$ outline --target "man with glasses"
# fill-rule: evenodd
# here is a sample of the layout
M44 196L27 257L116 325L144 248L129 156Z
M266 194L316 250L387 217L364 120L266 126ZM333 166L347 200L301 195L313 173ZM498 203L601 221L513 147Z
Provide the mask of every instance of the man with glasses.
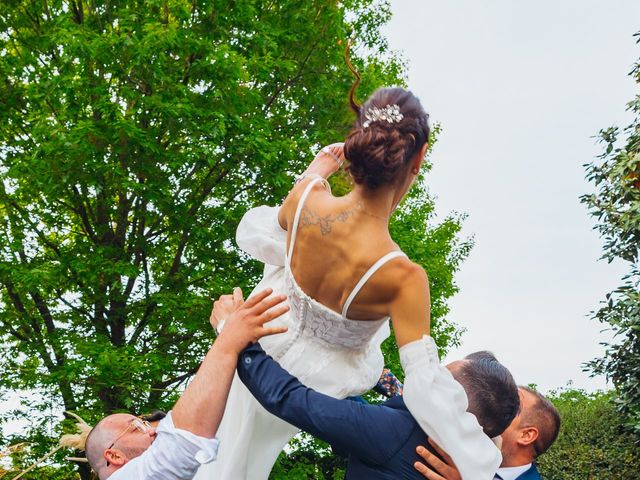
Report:
M265 336L285 332L285 327L263 327L266 323L288 311L288 306L281 304L287 297L280 295L269 297L271 289L264 290L243 303L241 289L235 289L233 299L237 308L226 320L225 327L208 352L197 374L174 406L173 410L154 427L147 421L129 414L120 413L107 416L96 425L88 436L85 447L86 457L100 480L181 480L193 478L201 464L215 460L219 442L214 438L223 414L239 354L248 345Z

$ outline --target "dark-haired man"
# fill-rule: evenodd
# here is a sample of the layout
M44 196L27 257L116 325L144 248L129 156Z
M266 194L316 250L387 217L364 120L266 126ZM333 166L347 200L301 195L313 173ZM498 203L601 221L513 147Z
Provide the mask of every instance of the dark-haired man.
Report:
M259 402L271 413L332 445L335 451L348 457L346 480L374 479L423 478L413 465L419 458L415 450L416 445L426 442L427 437L407 409L402 398L397 395L381 405L371 405L347 399L341 400L321 394L303 385L263 351L259 344L247 348L242 354L238 364L238 375ZM464 359L451 363L447 367L457 381L461 383L469 399L468 411L476 415L486 434L493 437L502 433L517 413L519 406L517 388L509 372L489 352L479 352ZM490 391L491 401L483 394Z
M503 460L494 480L542 480L534 460L548 450L555 441L558 435L560 427L560 417L556 408L549 400L539 393L527 387L521 386L519 390L521 410L502 435L502 450ZM418 447L418 452L429 466L419 463L415 466L428 480L460 480L460 475L448 456L439 450L442 461L430 452L422 447Z

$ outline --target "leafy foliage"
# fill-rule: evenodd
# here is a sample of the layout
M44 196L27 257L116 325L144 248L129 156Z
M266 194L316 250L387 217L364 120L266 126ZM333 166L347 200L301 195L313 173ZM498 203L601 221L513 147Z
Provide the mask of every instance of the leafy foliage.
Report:
M589 394L580 390L567 389L553 394L550 398L559 411L562 419L562 425L559 437L551 449L539 458L538 463L542 477L557 480L574 480L597 479L618 480L636 478L640 467L640 454L634 442L634 437L630 433L621 431L621 417L615 406L615 392Z
M600 131L600 139L605 145L605 151L600 157L601 161L587 165L587 177L595 186L596 192L590 195L584 195L581 199L589 208L591 215L598 219L597 228L604 240L604 258L611 262L617 258L629 263L630 271L623 279L623 285L607 295L604 305L593 315L599 321L610 326L619 341L608 345L605 357L590 362L588 366L594 374L605 374L613 381L619 395L616 401L625 417L627 425L640 436L640 266L639 258L640 248L640 94L627 106L636 116L633 124L622 131L615 127ZM631 74L636 81L640 83L640 62L635 64ZM626 135L625 146L616 147L621 132Z
M292 449L290 453L282 452L269 477L270 480L340 480L344 478L346 463L345 459L333 454L330 447L325 443L306 434L301 434L294 438L289 444Z
M353 62L363 75L362 96L379 86L402 83L405 65L388 47L379 30L390 18L389 4L382 0L310 1L302 2L195 0L51 0L40 2L4 0L0 18L0 202L0 389L34 391L19 413L34 423L25 437L33 443L24 461L35 458L52 447L54 436L66 427L51 419L61 408L77 412L90 421L116 411L140 412L169 408L185 381L194 373L213 337L206 321L211 299L237 285L246 287L254 283L261 269L233 247L234 230L242 214L255 203L278 203L319 146L344 138L352 119L346 98L352 79L342 57L347 37L357 39ZM447 298L455 292L453 273L471 245L457 240L461 218L453 215L436 224L433 214L433 201L421 185L394 221L393 230L401 246L430 272L436 338L442 347L457 341L459 330L445 320ZM396 348L389 344L385 348L392 357Z

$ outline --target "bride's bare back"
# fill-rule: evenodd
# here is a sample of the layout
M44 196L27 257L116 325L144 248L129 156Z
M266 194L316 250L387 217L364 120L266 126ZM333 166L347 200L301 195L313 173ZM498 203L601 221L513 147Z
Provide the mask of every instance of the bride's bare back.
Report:
M404 89L390 88L377 90L361 108L354 103L352 89L350 101L358 116L355 127L343 144L316 158L303 175L327 178L344 157L349 159L349 172L354 182L354 189L343 197L334 197L317 181L301 205L298 227L294 229L294 218L306 186L312 180L305 178L291 191L280 210L279 223L288 231L288 244L294 234L296 240L289 259L292 276L304 293L334 311L354 320L373 320L391 316L397 342L400 347L430 332L429 289L426 271L405 257L393 258L372 275L343 313L345 303L363 275L385 254L399 249L388 233L388 219L417 177L427 148L429 135L428 116L415 96ZM333 163L333 168L325 168Z
M291 254L291 269L296 281L305 293L334 311L340 314L349 295L362 277L377 261L390 252L400 250L389 235L386 218L376 216L368 211L354 196L334 197L318 182L312 188L301 208L294 249ZM366 283L352 302L347 313L348 318L356 320L376 320L390 314L390 304L398 292L399 280L403 278L414 268L414 264L404 257L398 257L384 264ZM283 206L283 214L288 232L288 245L290 244L295 213L303 190L307 184L308 179L295 188Z

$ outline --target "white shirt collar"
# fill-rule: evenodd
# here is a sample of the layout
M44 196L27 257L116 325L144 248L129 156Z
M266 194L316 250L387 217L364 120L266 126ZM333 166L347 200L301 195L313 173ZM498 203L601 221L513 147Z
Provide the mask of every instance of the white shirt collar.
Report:
M497 474L504 480L515 480L519 476L525 472L531 467L532 463L524 465L515 467L502 467L498 469Z

